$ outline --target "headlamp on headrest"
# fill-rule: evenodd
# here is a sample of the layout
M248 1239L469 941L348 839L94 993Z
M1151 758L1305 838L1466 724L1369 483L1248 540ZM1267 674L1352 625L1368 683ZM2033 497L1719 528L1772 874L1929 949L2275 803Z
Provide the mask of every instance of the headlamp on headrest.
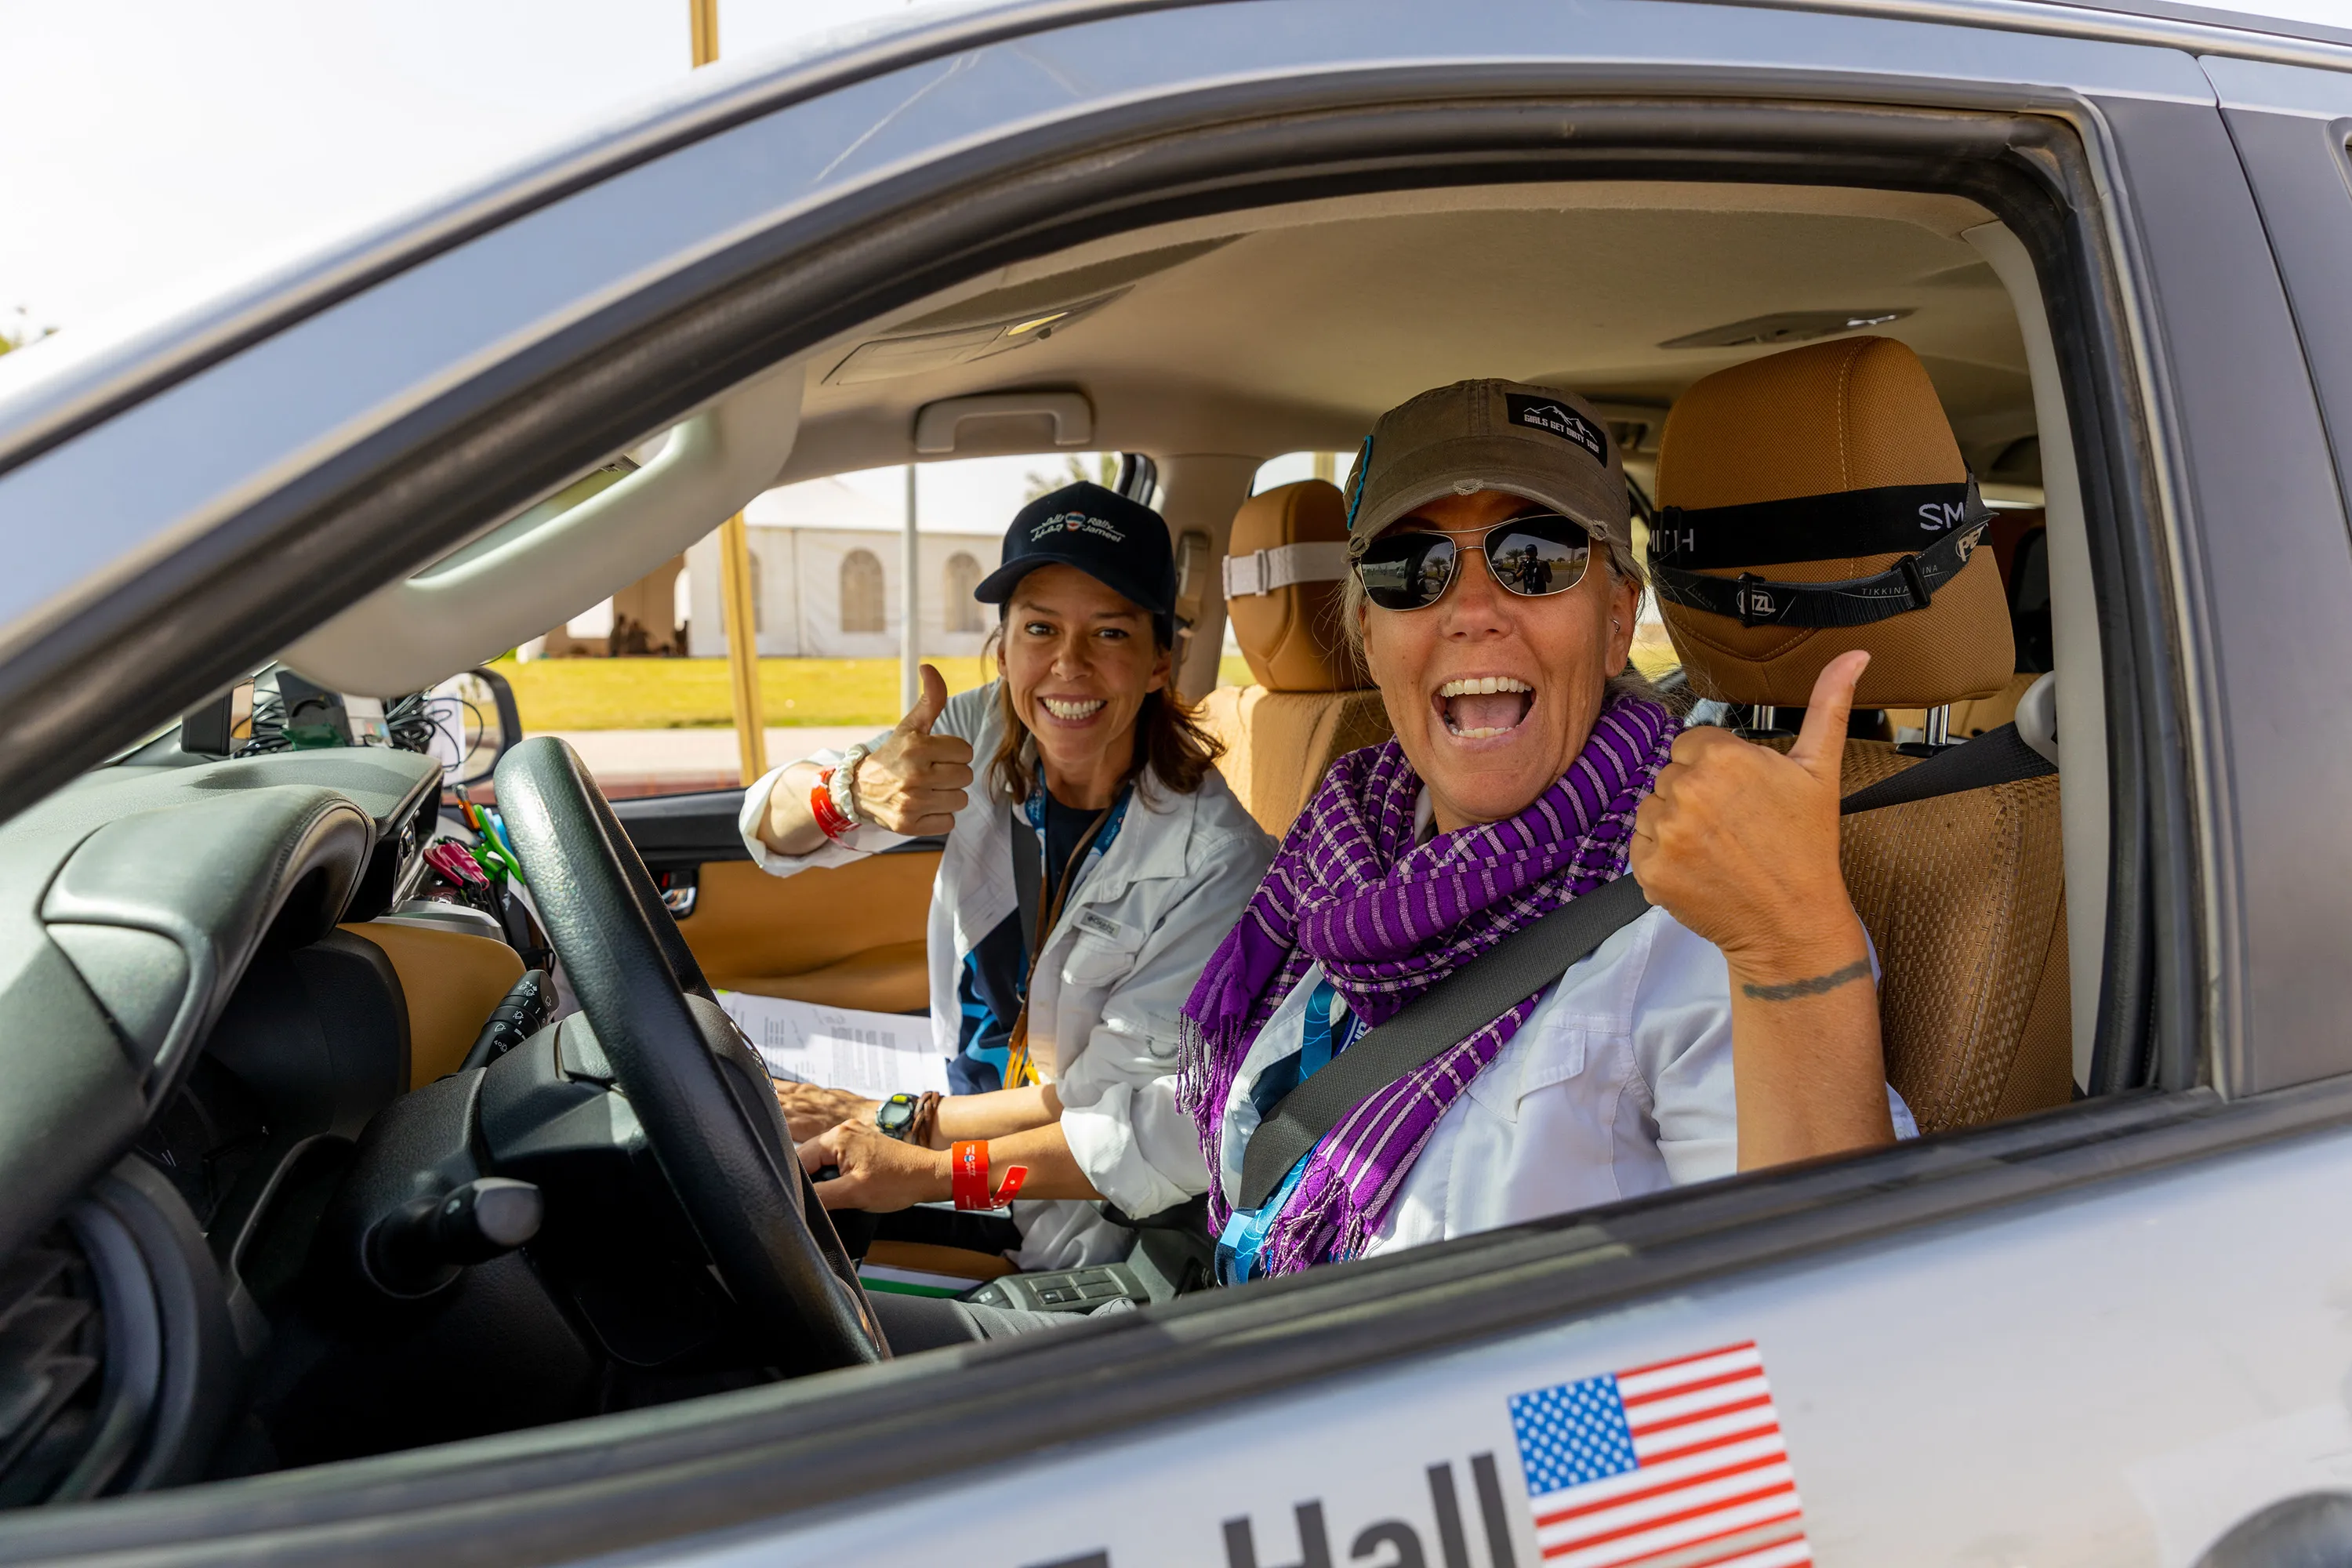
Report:
M1935 593L1965 567L1991 518L1972 475L1963 483L1891 486L1699 510L1665 506L1649 534L1654 585L1661 598L1682 607L1738 620L1744 626L1853 627L1927 607ZM1706 571L1853 558L1906 552L1890 568L1867 577L1825 582L1774 581L1745 569L1734 577L1703 575Z

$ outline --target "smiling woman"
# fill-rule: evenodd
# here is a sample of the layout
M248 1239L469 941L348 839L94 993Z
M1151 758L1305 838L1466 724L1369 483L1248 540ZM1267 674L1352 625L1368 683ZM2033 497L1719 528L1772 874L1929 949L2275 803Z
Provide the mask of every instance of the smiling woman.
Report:
M928 935L934 1031L954 1093L879 1102L832 1089L784 1084L778 1091L806 1169L835 1173L817 1188L825 1206L886 1215L862 1234L977 1250L1013 1249L1025 1268L1066 1268L1124 1257L1133 1237L1097 1201L1141 1219L1195 1202L1208 1177L1172 1089L1179 1004L1253 889L1272 848L1214 771L1217 751L1173 690L1175 568L1165 522L1150 508L1099 486L1079 482L1032 501L1007 530L1002 567L971 589L977 602L1002 607L994 645L998 679L950 700L937 670L924 666L924 697L897 727L867 746L783 768L751 787L742 817L746 844L766 870L783 876L886 848L912 835L946 835ZM959 1225L912 1205L953 1198Z
M1396 732L1392 742L1340 759L1190 999L1185 1092L1213 1171L1219 1272L1227 1283L1438 1239L1766 1164L1884 1143L1912 1129L1907 1110L1883 1080L1871 953L1838 869L1838 783L1847 712L1865 655L1847 654L1822 670L1802 734L1786 757L1719 731L1686 730L1627 665L1643 587L1620 457L1607 426L1582 399L1548 388L1480 380L1430 391L1382 416L1365 446L1349 509L1351 573L1342 611ZM1360 1100L1262 1192L1248 1174L1250 1143L1306 1080L1505 939L1631 870L1654 905L1562 973L1530 978L1528 994Z

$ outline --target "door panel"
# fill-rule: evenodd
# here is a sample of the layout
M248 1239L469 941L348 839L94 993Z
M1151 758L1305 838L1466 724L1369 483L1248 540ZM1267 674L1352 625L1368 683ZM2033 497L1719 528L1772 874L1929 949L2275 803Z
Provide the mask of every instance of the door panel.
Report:
M746 860L703 865L693 913L678 924L714 986L887 1013L929 1010L924 922L940 852L878 855L847 867L805 871L787 879L767 875Z
M679 928L713 986L835 1005L907 1014L929 1011L924 922L940 851L919 841L846 866L776 878L751 864L736 831L740 792L720 791L613 802L614 814L680 913Z

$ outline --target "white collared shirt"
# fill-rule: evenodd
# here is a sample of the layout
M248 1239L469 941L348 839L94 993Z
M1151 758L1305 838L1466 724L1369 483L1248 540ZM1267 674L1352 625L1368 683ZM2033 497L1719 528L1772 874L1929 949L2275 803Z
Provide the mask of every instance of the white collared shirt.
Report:
M1720 950L1654 908L1570 969L1541 998L1533 1015L1440 1119L1365 1251L1371 1256L1735 1173L1738 1155L1728 969ZM1250 1096L1261 1071L1301 1048L1307 1005L1325 975L1318 964L1301 978L1254 1041L1226 1106L1219 1178L1229 1203L1238 1190L1245 1143L1260 1120ZM1890 1085L1887 1091L1897 1137L1916 1136L1908 1109Z
M1192 1119L1174 1102L1180 1009L1217 946L1235 923L1269 863L1275 846L1213 771L1188 795L1152 783L1138 788L1120 834L1066 900L1030 980L1028 1044L1042 1079L1055 1085L1072 1154L1097 1191L1137 1217L1159 1212L1204 1190L1208 1177ZM1011 869L1012 815L979 781L948 834L929 912L927 953L935 1040L943 1056L958 1051L961 1023L957 984L965 954L1019 906ZM1012 1212L1025 1238L1019 1262L1029 1270L1073 1268L1122 1258L1132 1234L1104 1221L1093 1202L1019 1200ZM781 766L747 790L738 826L751 858L773 876L848 863L906 840L871 826L799 858L772 852L758 837ZM932 732L969 740L983 770L1003 731L995 682L951 697Z

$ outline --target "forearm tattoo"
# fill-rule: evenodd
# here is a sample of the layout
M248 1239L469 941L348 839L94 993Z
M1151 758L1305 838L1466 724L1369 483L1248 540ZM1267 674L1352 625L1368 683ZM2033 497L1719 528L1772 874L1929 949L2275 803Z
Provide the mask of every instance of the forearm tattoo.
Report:
M1825 994L1855 981L1867 979L1872 972L1869 961L1864 959L1826 974L1780 984L1758 984L1742 983L1743 994L1752 999L1767 1002L1784 1002Z

